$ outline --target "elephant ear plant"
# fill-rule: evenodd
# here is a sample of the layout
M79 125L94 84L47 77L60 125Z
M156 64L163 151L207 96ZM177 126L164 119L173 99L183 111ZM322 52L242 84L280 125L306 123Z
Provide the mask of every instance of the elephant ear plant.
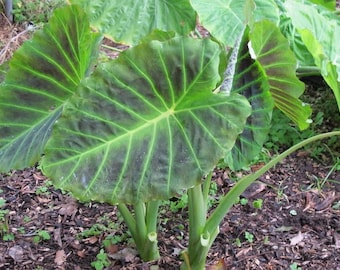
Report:
M295 58L288 48L288 43L274 23L263 19L244 25L234 41L233 49L226 53L223 40L194 38L187 34L195 14L189 4L186 12L176 12L181 7L173 6L175 15L181 18L180 24L170 32L157 20L146 27L143 38L135 35L128 28L124 36L119 29L113 30L116 24L109 24L111 36L121 34L121 41L130 42L131 48L121 53L118 58L104 61L99 56L99 45L107 29L97 25L98 32L92 32L87 14L80 6L70 5L56 11L48 24L40 30L15 53L0 87L0 170L6 172L12 169L21 169L39 162L43 173L51 179L56 187L69 191L80 201L97 201L117 205L130 231L142 259L146 261L158 259L160 255L157 246L157 219L160 202L187 191L189 200L189 249L183 253L183 269L204 269L208 252L218 233L219 224L237 198L258 176L296 148L322 137L339 134L333 133L312 138L289 150L255 174L240 180L220 202L219 206L208 215L207 201L212 169L222 157L234 168L242 167L260 150L270 126L271 112L274 105L283 110L302 128L306 128L310 110L308 106L302 106L298 98L303 86L294 75ZM161 5L150 10L166 11L168 7ZM144 1L148 4L156 5L154 1ZM104 4L109 1L97 1ZM173 24L179 23L175 18Z
M141 256L145 261L158 258L156 222L159 200L170 198L200 183L203 176L208 174L214 166L232 147L237 136L243 129L246 120L250 113L250 107L246 98L238 94L214 93L226 65L226 55L219 44L208 39L201 40L182 36L166 39L146 41L122 53L118 59L97 64L93 73L91 68L98 51L98 34L92 34L86 17L78 6L70 6L56 12L48 25L21 48L10 63L10 68L0 89L1 97L0 129L1 137L1 171L33 165L44 154L41 164L42 171L53 179L55 186L70 191L81 201L95 200L118 205L127 223ZM136 216L130 213L126 204L132 204Z

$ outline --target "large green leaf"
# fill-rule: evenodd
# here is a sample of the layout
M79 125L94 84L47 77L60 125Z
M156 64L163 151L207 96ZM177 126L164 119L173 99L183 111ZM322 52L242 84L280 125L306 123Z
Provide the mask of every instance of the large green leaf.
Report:
M320 68L322 75L324 79L331 88L335 96L338 106L339 112L340 110L340 69L340 60L337 59L338 63L333 63L328 57L327 53L325 53L324 47L320 43L314 35L308 30L304 29L305 30L300 30L300 32L302 39L312 54L315 60L315 64Z
M250 111L249 104L245 98L236 94L229 96L222 93L216 95L213 91L220 80L219 67L221 50L217 44L209 40L197 40L189 38L175 38L168 41L153 41L141 44L122 53L118 59L100 66L91 77L86 80L80 90L66 105L63 115L56 125L41 165L45 174L53 178L56 186L70 191L80 200L95 200L113 203L132 203L170 197L200 182L202 176L208 173L214 166L232 147L237 136L242 130Z
M6 75L5 81L0 86L0 171L6 171L33 165L41 156L45 144L49 137L51 128L60 114L63 104L74 92L82 79L88 72L95 54L99 36L91 33L88 21L84 13L79 8L71 6L56 11L54 15L44 29L35 33L33 39L26 42L14 55L10 63L10 69Z
M247 165L259 154L267 137L271 122L271 115L273 107L273 100L269 91L270 87L267 79L260 64L250 56L248 47L249 35L248 27L241 40L234 46L227 69L225 82L221 86L222 91L229 91L242 94L248 99L252 107L252 114L248 118L245 128L242 133L238 138L234 146L224 159L231 170L238 170Z
M299 68L310 67L315 66L314 58L313 57L308 50L303 42L300 34L296 28L293 25L290 18L285 15L282 15L281 18L280 23L280 27L281 31L285 37L286 37L290 44L290 47L298 61L297 68Z
M298 61L298 70L307 70L316 65L313 57L302 40L301 36L297 28L295 20L293 24L291 17L290 11L286 9L285 1L279 0L275 0L277 4L280 9L281 13L280 25L281 31L290 42L290 46L296 57ZM302 7L302 9L298 8L295 12L296 17L301 23L305 24L306 20L311 21L306 24L307 27L316 17L312 14L315 13L321 14L324 16L322 21L323 23L329 20L335 20L339 19L334 13L329 10L335 11L335 1L328 1L316 0L312 1L308 0L295 0L290 2L290 6L294 9L295 5ZM319 34L319 30L322 32L322 29L317 29ZM304 12L300 13L301 9Z
M300 3L296 3L293 1L288 1L284 4L288 15L292 20L293 25L298 29L304 43L314 58L316 64L320 69L322 75L333 91L337 101L339 109L340 111L340 45L340 19L331 12L321 11L311 6Z
M247 165L260 151L266 139L270 127L272 107L273 100L276 106L290 117L302 129L308 127L308 119L311 113L311 109L308 105L304 105L298 98L304 90L304 85L296 78L295 71L296 61L288 47L288 42L281 34L278 28L270 21L264 20L254 24L250 32L246 31L241 41L235 46L231 55L229 63L234 66L228 66L227 73L233 70L232 74L227 74L227 80L225 80L223 86L230 88L230 92L236 92L242 94L247 97L252 107L252 115L247 119L247 123L243 132L237 140L231 152L228 153L225 159L229 167L234 170L238 170Z
M244 28L248 21L246 20L258 21L266 18L273 21L275 23L279 23L279 15L277 6L273 0L213 0L209 1L195 0L191 0L192 5L197 12L201 23L202 23L215 38L229 46L233 46L242 33ZM249 18L249 16L253 16L253 18Z
M255 24L254 25L250 32L250 41L249 46L252 56L261 66L268 80L271 94L274 100L274 104L293 121L297 124L300 129L306 129L309 125L310 121L311 109L309 105L302 102L298 98L304 91L304 85L296 76L295 72L296 64L296 60L293 53L290 51L288 42L275 25L269 21L264 20Z
M180 34L186 34L195 29L196 15L188 0L174 0L166 1L162 0L158 1L150 0L127 0L123 1L119 0L71 0L70 3L81 5L89 15L91 24L95 29L118 42L134 45L140 43L138 42L155 29L166 31L174 31Z

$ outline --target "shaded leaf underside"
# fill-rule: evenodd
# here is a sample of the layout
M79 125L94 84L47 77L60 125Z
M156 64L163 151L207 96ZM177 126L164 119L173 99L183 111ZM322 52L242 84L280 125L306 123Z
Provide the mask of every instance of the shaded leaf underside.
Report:
M288 42L273 23L264 20L255 24L250 33L251 48L254 52L256 59L261 66L268 80L270 91L274 101L275 106L288 116L293 121L297 124L300 129L305 129L310 125L308 120L311 114L311 109L309 105L302 102L298 98L304 91L304 85L296 76L295 70L296 68L296 60L292 52L290 51Z
M247 45L248 41L248 30L246 30L241 41L234 48L232 59L235 57L235 61L231 61L228 63L235 65L235 71L231 88L231 92L239 93L246 96L252 107L252 114L248 118L245 128L236 141L235 145L225 158L225 161L232 170L239 170L248 165L255 157L260 152L265 141L270 127L273 104L272 98L269 89L269 85L267 79L264 74L257 61L251 59Z
M233 145L237 135L241 132L246 119L249 114L249 105L245 98L238 95L227 96L222 94L213 94L212 91L220 79L218 74L220 49L217 44L207 40L195 40L187 38L176 38L166 42L154 41L137 46L121 54L117 60L101 66L87 81L77 94L67 105L64 113L53 132L42 166L43 170L47 175L54 176L56 186L71 191L80 200L95 200L113 203L133 203L155 199L166 199L200 182L202 176L208 173L216 163ZM64 137L62 142L57 138Z
M265 20L254 24L250 32L246 30L241 42L233 50L238 53L230 63L234 62L234 72L232 85L230 91L242 94L247 97L252 107L252 114L248 119L244 130L237 140L231 152L228 153L225 159L229 167L234 170L238 170L249 164L261 150L267 136L270 126L273 103L302 129L309 127L308 120L311 113L309 105L305 105L297 98L304 92L304 84L298 80L295 74L296 61L291 51L289 50L288 43L274 24L269 21Z

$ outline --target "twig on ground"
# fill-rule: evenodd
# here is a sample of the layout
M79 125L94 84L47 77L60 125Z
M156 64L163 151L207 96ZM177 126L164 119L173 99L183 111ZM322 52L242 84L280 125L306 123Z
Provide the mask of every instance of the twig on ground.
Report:
M35 30L35 27L29 26L26 29L16 34L17 28L15 27L14 26L10 33L10 37L3 49L0 52L0 65L10 58L11 55L7 55L12 53L10 52L13 52L13 50L11 50L11 45L16 42L17 43L19 38L24 35Z

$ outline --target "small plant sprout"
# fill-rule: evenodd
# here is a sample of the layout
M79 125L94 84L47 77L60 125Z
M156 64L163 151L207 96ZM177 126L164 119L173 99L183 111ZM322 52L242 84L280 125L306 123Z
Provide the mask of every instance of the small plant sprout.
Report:
M108 229L105 225L97 223L96 223L89 228L84 230L77 235L78 238L88 238L92 236L97 236L102 234L108 230Z
M6 200L4 200L4 199L0 197L0 207L1 207L5 206L6 202Z
M14 240L14 235L11 233L10 232L9 224L8 223L8 219L7 214L8 216L9 210L7 209L2 209L4 208L6 204L6 200L0 197L0 238L1 236L4 241L10 241ZM2 190L0 190L0 195L2 192Z
M269 236L265 236L263 242L264 245L266 245L270 244Z
M23 219L24 222L27 223L31 221L31 218L30 217L25 215Z
M108 237L107 235L103 241L103 245L104 247L108 247L112 245L115 245L119 243L123 242L124 238L123 236L119 235L108 235Z
M49 180L46 181L42 184L44 185L39 186L36 190L36 192L35 190L36 195L48 195L50 194L49 190L49 186L50 187L52 186L52 182Z
M110 266L110 262L107 255L104 250L105 249L100 249L100 251L96 256L96 261L91 262L91 266L95 268L97 270L102 270L107 267Z
M299 265L295 262L290 265L290 270L302 270L302 268L298 266Z
M236 238L235 240L235 244L237 247L241 247L242 246L242 242L241 242L240 238Z
M254 239L254 235L251 233L247 231L244 233L245 240L246 239L249 243L253 243Z
M332 206L333 209L336 210L340 210L340 201L336 201L338 202L334 202Z
M4 233L2 238L4 242L5 241L11 241L15 240L15 237L13 233Z
M263 199L257 199L255 200L254 200L252 204L255 209L262 209L263 203Z
M37 244L43 241L47 241L51 239L50 233L48 231L44 230L39 230L33 238L33 240L32 238L33 243Z
M248 204L248 199L246 198L241 198L240 201L239 201L242 206L244 206Z

